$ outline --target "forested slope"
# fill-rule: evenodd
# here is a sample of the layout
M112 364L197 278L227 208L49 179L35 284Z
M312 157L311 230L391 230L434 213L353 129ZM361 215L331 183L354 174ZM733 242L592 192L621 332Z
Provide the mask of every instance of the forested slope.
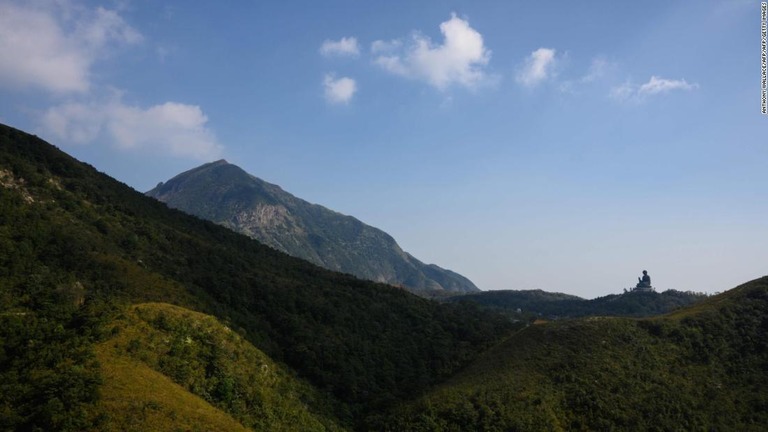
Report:
M287 364L298 375L338 401L332 414L348 426L365 413L414 395L455 372L509 331L509 323L467 306L440 305L395 288L334 273L276 251L242 235L176 211L104 175L33 136L6 126L0 126L0 319L0 411L4 429L84 430L103 420L103 414L92 408L98 403L104 378L95 355L95 346L109 337L109 324L133 303L163 302L212 315L276 361Z
M570 431L607 430L678 430L763 431L768 425L768 297L768 277L764 277L666 316L642 319L600 317L557 321L527 327L486 353L470 367L430 393L375 424L378 429L403 431L414 430Z

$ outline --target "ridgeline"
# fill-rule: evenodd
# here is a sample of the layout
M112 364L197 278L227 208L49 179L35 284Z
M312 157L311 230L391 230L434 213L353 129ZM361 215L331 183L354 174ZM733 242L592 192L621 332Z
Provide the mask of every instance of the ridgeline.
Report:
M541 290L499 290L451 297L445 300L451 302L470 302L493 311L499 312L518 320L542 318L547 319L573 318L591 316L608 316L647 317L667 313L693 304L707 298L707 294L672 290L661 292L638 290L604 296L589 300L567 294L546 292Z

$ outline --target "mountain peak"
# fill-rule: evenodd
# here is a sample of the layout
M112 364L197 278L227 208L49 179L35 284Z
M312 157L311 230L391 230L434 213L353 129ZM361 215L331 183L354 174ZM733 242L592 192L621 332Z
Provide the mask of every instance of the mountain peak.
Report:
M468 279L458 274L434 265L427 265L403 251L390 235L374 227L368 226L355 218L300 199L276 186L260 179L221 159L183 173L146 193L170 206L227 227L253 238L278 250L328 269L352 274L361 278L404 287L415 293L426 295L439 291L454 293L478 292L478 288Z
M204 164L194 169L190 170L190 172L192 172L205 169L222 167L231 165L228 161L224 159L220 159L220 160L215 161Z

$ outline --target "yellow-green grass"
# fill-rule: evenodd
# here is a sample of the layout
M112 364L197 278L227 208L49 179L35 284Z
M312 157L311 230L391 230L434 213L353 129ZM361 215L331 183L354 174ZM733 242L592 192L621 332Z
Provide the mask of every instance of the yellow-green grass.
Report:
M128 307L112 324L112 337L98 346L97 353L103 369L102 406L108 414L108 427L114 430L220 430L317 431L342 429L324 413L330 411L323 398L312 388L211 316L168 304L146 303Z
M192 394L166 376L152 369L144 363L120 354L109 342L100 345L96 350L98 359L101 364L103 380L98 410L106 414L104 424L100 425L100 429L106 431L244 431L248 430L228 414L216 408L201 398Z

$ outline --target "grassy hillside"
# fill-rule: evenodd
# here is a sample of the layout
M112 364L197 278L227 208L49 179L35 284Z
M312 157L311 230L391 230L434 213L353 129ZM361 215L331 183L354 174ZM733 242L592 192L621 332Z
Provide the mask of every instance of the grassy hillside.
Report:
M104 378L99 404L108 415L101 429L114 430L165 430L175 427L205 430L235 430L248 428L275 431L315 431L340 429L332 420L323 418L321 413L333 411L327 406L329 401L306 383L301 381L212 317L167 304L152 303L130 306L108 325L110 337L98 345L96 350Z
M380 429L401 431L414 430L558 431L589 430L701 430L762 431L768 426L768 351L768 280L767 276L670 315L640 320L625 318L592 318L559 321L527 327L486 353L470 367L425 396L401 408L393 415L373 423Z
M0 125L0 322L0 429L84 430L105 420L96 406L104 380L94 346L110 337L110 323L132 304L160 301L211 315L276 361L286 364L319 390L340 400L332 414L345 424L353 424L360 415L414 395L454 373L509 331L509 324L471 307L437 304L389 286L359 280L351 276L334 273L276 251L226 229L170 209L79 162L33 136Z

